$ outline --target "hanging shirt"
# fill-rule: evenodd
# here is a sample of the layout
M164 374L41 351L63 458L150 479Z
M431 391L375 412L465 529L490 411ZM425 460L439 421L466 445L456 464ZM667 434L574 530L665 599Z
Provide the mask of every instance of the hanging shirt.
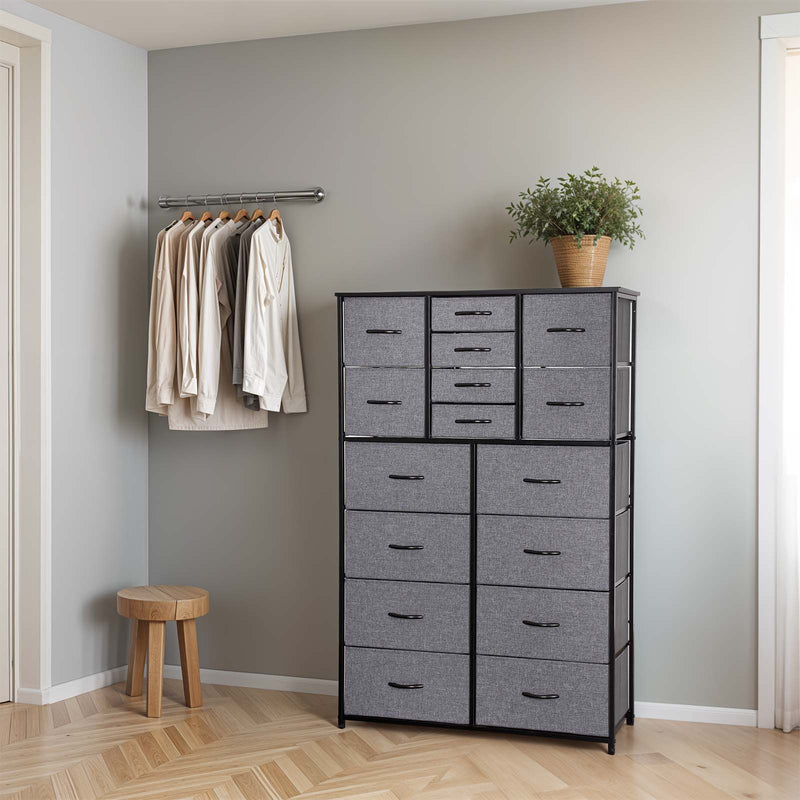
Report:
M206 227L203 223L196 221L187 226L180 236L178 245L175 280L176 330L176 375L175 386L179 397L184 395L180 392L184 382L184 366L187 360L188 353L183 352L188 345L181 335L180 319L182 300L185 290L184 284L185 280L185 266L189 236L196 229Z
M158 275L162 247L166 230L162 229L157 235L154 261L149 315L147 376L146 399L146 411L166 415L167 406L159 401L157 388L158 382L156 371L156 354L158 338L157 323L157 314L159 299L159 293L160 281Z
M307 408L297 316L290 244L284 226L276 220L269 220L252 235L248 271L243 364L243 390L259 396L261 408L273 411L282 410L287 413L305 412Z

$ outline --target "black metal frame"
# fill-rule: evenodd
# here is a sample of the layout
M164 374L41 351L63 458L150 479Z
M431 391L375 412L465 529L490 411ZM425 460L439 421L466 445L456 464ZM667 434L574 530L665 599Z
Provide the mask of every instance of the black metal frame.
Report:
M408 292L355 292L337 293L339 426L339 669L338 726L343 729L347 720L416 725L420 726L500 732L606 743L610 754L615 752L616 733L623 722L634 724L634 531L634 498L637 299L640 293L619 287L595 288ZM609 448L610 469L609 508L608 734L601 736L478 725L475 721L476 684L477 513L476 501L478 444L569 446L604 446ZM344 630L345 565L344 446L346 441L371 441L405 443L457 443L470 445L470 649L469 724L459 724L345 714L344 705L344 665L345 653ZM564 294L611 293L610 389L609 438L601 440L547 440L523 439L523 296L529 294ZM505 296L516 296L515 315L516 328L515 439L439 438L431 438L431 297ZM344 383L343 328L344 300L348 297L425 297L425 437L347 437L344 432ZM616 464L617 445L626 441L630 444L630 496L627 508L630 522L628 580L629 602L628 670L629 680L627 711L616 720L615 662L618 654L615 650L616 508ZM630 433L618 437L616 427L616 387L617 383L618 309L620 300L631 302L630 365Z

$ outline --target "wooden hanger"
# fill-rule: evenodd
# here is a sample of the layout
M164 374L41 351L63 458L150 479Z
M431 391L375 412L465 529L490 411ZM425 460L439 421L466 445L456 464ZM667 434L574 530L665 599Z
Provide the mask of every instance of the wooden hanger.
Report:
M186 198L186 205L187 207L180 219L180 223L185 223L190 220L192 221L196 220L193 214L188 208L188 195Z
M282 220L280 212L277 207L277 203L275 193L273 193L273 201L274 207L269 214L268 221L277 221L282 227Z
M237 223L244 218L249 220L250 218L249 214L243 206L242 197L240 194L240 203L242 206L233 219L234 223Z
M230 214L227 210L223 210L219 212L218 218L224 221L226 221L232 219L231 215Z
M200 219L201 223L206 223L211 220L213 220L213 215L207 210L208 204L208 197L206 194L205 201L205 205L206 209L203 213Z
M258 207L258 209L254 211L252 217L251 216L252 221L256 222L255 221L260 218L266 219L266 217L262 209Z

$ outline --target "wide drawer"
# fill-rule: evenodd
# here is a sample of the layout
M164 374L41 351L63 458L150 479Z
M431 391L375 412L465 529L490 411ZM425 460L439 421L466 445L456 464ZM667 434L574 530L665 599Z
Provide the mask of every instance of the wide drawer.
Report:
M433 367L459 367L463 366L508 367L515 366L516 358L515 333L498 333L476 332L474 333L435 333L431 335L431 363Z
M592 294L566 294L526 295L523 299L523 364L527 366L609 366L611 359L611 308L612 294L608 293Z
M512 296L476 296L472 297L441 298L435 297L431 299L431 327L433 331L515 330L516 324L516 298Z
M432 420L431 435L435 438L462 438L515 438L515 405L469 405L435 404L432 407Z
M469 723L469 656L448 654L366 649L346 647L344 658L344 710L346 715L395 718L399 719L464 724Z
M479 445L477 459L477 509L479 513L522 515L579 517L609 517L610 447L487 445Z
M609 589L609 521L604 519L579 519L509 516L479 515L477 533L477 582L484 584L604 591ZM628 511L616 519L616 580L624 578L628 572L629 535Z
M345 456L345 507L351 509L461 513L470 513L470 445L351 442L344 444Z
M352 646L379 647L428 651L466 653L469 649L469 587L465 585L348 579L345 583L345 644Z
M608 592L537 589L479 585L477 591L477 651L482 654L608 663ZM620 636L619 648L627 642L627 588L620 593L623 583L617 590L618 594L615 609L625 619ZM619 601L624 604L622 608L616 608Z
M425 366L425 299L421 297L346 297L343 302L343 356L345 365L368 366Z
M476 724L481 725L598 736L609 736L609 665L478 656L476 660ZM629 676L629 661L627 647L615 660L614 722L621 720L628 708Z
M346 577L465 583L469 582L470 568L470 518L465 515L402 513L363 511L345 511L345 573Z
M431 378L431 398L433 402L480 403L514 403L516 393L516 369L448 369L432 369Z
M424 423L425 397L425 370L420 368L405 369L391 368L370 368L348 367L345 371L345 408L344 431L347 436L376 436L421 437L425 435Z

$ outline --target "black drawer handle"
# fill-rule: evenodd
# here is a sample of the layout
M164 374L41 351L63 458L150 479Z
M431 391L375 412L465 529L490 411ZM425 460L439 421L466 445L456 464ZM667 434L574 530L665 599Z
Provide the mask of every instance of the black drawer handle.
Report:
M559 694L538 694L530 692L524 691L520 694L527 698L538 700L550 700L559 698Z
M581 401L547 401L546 404L548 406L563 407L581 407L585 405L585 403Z
M424 618L424 615L418 614L404 614L396 612L388 612L388 616L392 618L400 619L415 620L420 620Z
M409 551L417 551L425 549L423 545L408 545L392 544L388 544L389 549Z
M527 478L523 478L523 482L531 484L553 485L560 484L562 480L558 479L547 479Z
M414 684L405 684L392 681L388 682L389 687L397 689L423 689L424 685L420 683Z
M585 328L575 327L553 327L551 328L547 328L547 333L578 333L585 332Z
M397 335L402 333L402 330L396 329L367 329L366 332L368 334L393 334Z
M492 419L457 419L453 421L457 424L488 424L492 423Z
M522 623L527 626L535 627L540 628L556 628L560 627L560 623L556 622L542 622L530 620L522 620Z
M407 480L411 481L424 480L424 476L420 475L408 475L390 474L388 477L395 480Z
M472 311L468 310L461 311L455 311L454 314L456 316L491 316L493 312L486 310L476 310Z
M455 388L489 388L492 384L489 382L461 382L457 383L453 383Z
M491 352L492 348L488 347L456 347L453 351L457 353L462 352Z
M541 556L560 556L562 551L548 550L538 550L526 548L522 551L526 554Z
M376 405L381 405L398 406L402 404L402 401L398 400L366 400L367 404Z

